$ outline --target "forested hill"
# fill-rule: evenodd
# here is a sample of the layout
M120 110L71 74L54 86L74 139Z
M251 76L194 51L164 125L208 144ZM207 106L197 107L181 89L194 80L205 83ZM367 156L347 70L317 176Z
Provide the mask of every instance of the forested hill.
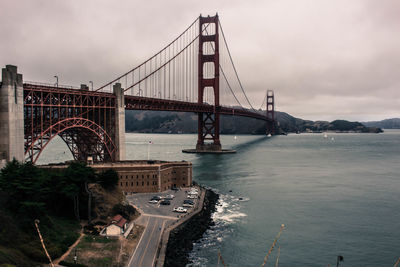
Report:
M363 122L364 125L368 127L377 127L387 129L400 129L400 118L392 118L390 119L386 119L381 121L377 121Z
M193 113L184 113L160 111L138 111L126 110L126 132L157 133L197 133L197 115ZM338 120L330 122L324 121L312 121L299 119L283 112L275 112L277 121L277 127L281 133L298 132L333 131L375 132L381 132L380 128L367 127L358 122L350 122L342 120ZM265 134L265 123L255 119L236 116L221 116L221 125L220 129L222 134Z

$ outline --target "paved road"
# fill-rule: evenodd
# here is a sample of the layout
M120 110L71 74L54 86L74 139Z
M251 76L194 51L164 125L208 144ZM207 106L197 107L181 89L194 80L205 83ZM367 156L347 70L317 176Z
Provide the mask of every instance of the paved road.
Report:
M170 222L178 219L183 214L178 214L172 211L174 207L181 206L187 195L184 189L176 192L170 190L162 193L149 193L135 194L127 197L128 201L136 207L140 208L142 215L136 223L146 226L145 229L133 255L130 260L128 266L133 267L153 267L158 247L163 230L166 226ZM171 201L171 205L148 204L148 200L153 196L158 195L164 196L168 194L174 194L175 198Z
M165 223L168 219L158 217L150 216L144 216L147 217L147 223L146 228L132 257L130 261L128 266L133 267L153 267L158 247L161 237Z

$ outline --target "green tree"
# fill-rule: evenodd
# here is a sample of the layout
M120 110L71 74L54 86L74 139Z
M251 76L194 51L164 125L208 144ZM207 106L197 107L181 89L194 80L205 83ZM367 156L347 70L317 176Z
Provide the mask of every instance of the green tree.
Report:
M115 188L118 184L118 179L119 181L118 175L116 171L112 169L109 169L105 171L100 173L98 176L97 181L103 188L107 189L111 189Z
M82 198L85 193L85 183L95 182L96 178L94 169L86 165L86 163L80 162L72 162L64 172L63 180L61 184L61 192L67 197L73 201L74 207L74 214L79 221L80 217L79 212L80 208L80 204L79 202Z
M46 212L46 202L51 190L49 186L49 177L43 173L43 171L29 162L21 163L14 159L14 160L8 163L0 172L0 188L7 196L6 204L9 209L24 215L28 219L38 217Z

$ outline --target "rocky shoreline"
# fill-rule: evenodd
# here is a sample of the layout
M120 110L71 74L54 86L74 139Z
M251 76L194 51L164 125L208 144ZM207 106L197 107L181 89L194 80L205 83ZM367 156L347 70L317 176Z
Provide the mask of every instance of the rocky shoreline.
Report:
M197 214L170 232L170 234L167 246L164 267L172 267L185 266L190 262L188 257L193 248L193 243L201 238L203 234L213 223L211 216L216 208L216 204L219 198L218 194L207 188L205 195L203 209Z

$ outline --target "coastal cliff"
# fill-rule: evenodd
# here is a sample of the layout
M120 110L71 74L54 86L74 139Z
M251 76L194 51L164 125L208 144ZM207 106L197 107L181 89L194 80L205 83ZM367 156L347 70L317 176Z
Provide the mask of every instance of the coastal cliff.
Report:
M193 243L199 240L203 234L213 223L211 216L214 211L219 195L211 190L206 190L203 208L201 211L186 222L180 225L170 232L169 240L167 246L164 267L173 267L186 266L189 262L188 256L193 248Z

